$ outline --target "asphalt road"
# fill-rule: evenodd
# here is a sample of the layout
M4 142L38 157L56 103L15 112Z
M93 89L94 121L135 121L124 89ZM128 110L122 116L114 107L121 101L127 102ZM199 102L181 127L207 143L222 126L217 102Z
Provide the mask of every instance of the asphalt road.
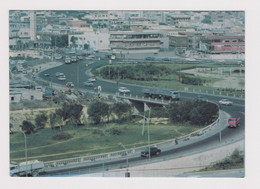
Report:
M90 77L85 73L89 73L89 70L97 66L108 64L108 61L83 60L76 63L68 64L64 64L58 67L46 70L39 74L39 77L60 84L64 85L69 81L74 83L76 87L84 88L88 90L93 90L95 86L102 85L102 92L114 94L118 91L118 86L113 82L109 82L101 80L97 80L94 87L86 87L82 84ZM227 141L231 139L235 140L239 138L245 138L245 104L244 100L225 97L233 102L233 106L221 106L221 109L226 112L232 117L241 117L241 125L236 128L225 128L221 133L222 142ZM181 157L195 153L203 149L207 149L211 146L215 146L219 144L219 133L213 136L204 140L188 146L178 149L162 152L160 156L150 160L153 162ZM76 172L80 172L80 174L98 171L102 170L105 166L107 170L108 169L114 169L120 167L125 167L125 161L120 161L105 165L103 164L97 165L93 167L83 168L80 170L77 169ZM124 86L131 90L131 94L141 96L143 95L142 91L145 87L120 83L120 87ZM132 166L140 165L146 163L147 163L147 159L143 159L139 157L129 159L129 165ZM181 100L192 100L199 94L181 92ZM203 94L208 100L216 103L224 97ZM65 74L67 79L66 81L59 81L55 75L56 72L61 72ZM72 174L72 170L63 172L63 174ZM48 77L44 76L47 72L50 76Z

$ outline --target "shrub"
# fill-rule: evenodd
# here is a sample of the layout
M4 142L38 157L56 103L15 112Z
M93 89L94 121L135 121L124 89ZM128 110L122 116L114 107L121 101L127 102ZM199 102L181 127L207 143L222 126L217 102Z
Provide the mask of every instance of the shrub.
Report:
M102 130L98 129L93 129L92 132L92 134L101 135L99 136L104 136L104 132Z
M29 121L24 120L22 123L21 127L24 132L28 134L34 133L35 129L35 125L34 125Z
M105 130L112 135L119 135L124 131L122 129L117 127L115 127Z
M57 134L52 137L53 140L67 140L73 137L68 133L64 132L61 132Z

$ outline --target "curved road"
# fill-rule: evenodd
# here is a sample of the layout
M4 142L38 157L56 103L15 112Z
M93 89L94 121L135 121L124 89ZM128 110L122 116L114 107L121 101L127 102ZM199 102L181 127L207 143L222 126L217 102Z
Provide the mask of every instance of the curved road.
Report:
M90 77L87 73L93 68L101 65L108 64L108 61L84 60L77 63L67 64L62 65L39 73L39 77L47 80L51 80L52 82L64 85L70 81L74 83L75 87L84 88L91 91L95 87L85 87L82 82L86 81ZM235 129L225 128L221 133L222 143L244 139L245 135L245 104L244 99L233 98L225 97L233 102L233 106L221 106L221 109L226 112L232 117L241 117L241 126ZM213 136L204 140L188 146L178 149L162 152L161 157L151 158L151 162L177 158L178 157L182 157L186 155L196 153L200 151L207 150L211 147L213 148L219 145L219 133ZM102 92L113 94L119 91L116 83L102 80L98 80L94 83L97 87L99 84L102 88ZM131 94L135 95L142 96L142 89L147 87L128 84L124 84L120 83L120 86L125 86L131 90ZM144 163L147 163L147 159L142 159L139 157L135 158L129 159L129 165L131 166L140 165ZM181 100L191 100L198 95L195 93L191 93L181 92ZM125 167L125 160L122 161L111 163L105 166L111 169L118 168L119 165ZM217 102L224 97L219 96L202 94L211 101L218 103ZM59 81L55 75L56 72L61 72L65 74L67 79L66 81ZM92 172L88 169L84 168L80 171L83 173ZM98 165L94 167L96 172L98 166L101 171L103 165ZM50 76L48 77L44 76L47 72ZM67 174L66 170L63 174ZM79 76L77 79L77 74ZM70 172L71 175L71 169Z

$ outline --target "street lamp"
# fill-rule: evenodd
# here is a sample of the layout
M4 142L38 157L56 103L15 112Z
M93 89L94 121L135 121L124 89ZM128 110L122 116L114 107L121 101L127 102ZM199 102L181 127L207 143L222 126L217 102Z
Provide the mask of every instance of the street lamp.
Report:
M26 171L26 178L27 176L27 141L26 134L21 130L18 131L20 132L24 135L24 139L25 151L25 156L26 164L26 168L25 173Z
M150 150L150 131L149 126L150 128L149 124L150 126L150 119L151 107L149 108L149 112L148 125L148 140L149 154L149 162L150 160L150 155L151 157Z
M149 162L150 160L150 120L151 106L149 109L149 115L148 120L147 118L146 116L144 115L137 115L143 117L144 118L142 132L142 136L144 134L144 130L145 120L147 119L148 121L147 120L148 129L148 140L149 154ZM144 113L145 114L145 110Z
M127 168L125 176L128 177L130 176L130 173L128 171L129 164L128 161L128 154L127 150L124 145L120 142L121 143L118 143L119 146L124 148L124 149L126 153L126 158Z

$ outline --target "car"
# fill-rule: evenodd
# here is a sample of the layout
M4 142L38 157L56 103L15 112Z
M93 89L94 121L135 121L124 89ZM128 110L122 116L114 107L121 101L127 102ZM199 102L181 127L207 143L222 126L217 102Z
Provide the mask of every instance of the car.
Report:
M154 155L159 155L161 152L161 150L155 147L150 147L150 157ZM145 150L141 151L141 157L149 157L149 147L146 147Z
M61 60L62 59L62 55L60 54L55 54L55 59L57 60Z
M70 64L71 63L71 59L68 55L65 59L65 64Z
M87 81L83 83L85 85L83 86L89 87L93 87L94 85L92 82L88 81Z
M68 82L66 85L67 87L72 88L74 87L74 84L72 82Z
M228 121L228 127L231 128L235 128L240 125L240 118L229 118Z
M224 105L231 106L233 103L230 101L226 99L221 99L219 102L219 104Z
M118 91L121 93L130 93L130 90L125 87L119 87Z
M61 76L57 78L59 79L57 80L62 81L66 81L66 77L65 76Z
M155 60L155 58L153 57L146 57L145 60Z
M96 82L98 80L94 77L92 77L87 80L91 82Z
M169 58L163 58L163 61L171 61L171 59Z
M60 72L56 72L55 75L57 77L59 77L61 73Z
M195 102L196 101L202 102L200 101L208 102L208 99L203 96L199 95L195 98Z
M76 56L72 56L71 58L71 62L77 62L77 57Z
M90 60L90 59L94 59L95 57L95 55L90 55L86 57L85 58L85 59Z
M47 73L44 74L45 77L49 77L50 75Z

